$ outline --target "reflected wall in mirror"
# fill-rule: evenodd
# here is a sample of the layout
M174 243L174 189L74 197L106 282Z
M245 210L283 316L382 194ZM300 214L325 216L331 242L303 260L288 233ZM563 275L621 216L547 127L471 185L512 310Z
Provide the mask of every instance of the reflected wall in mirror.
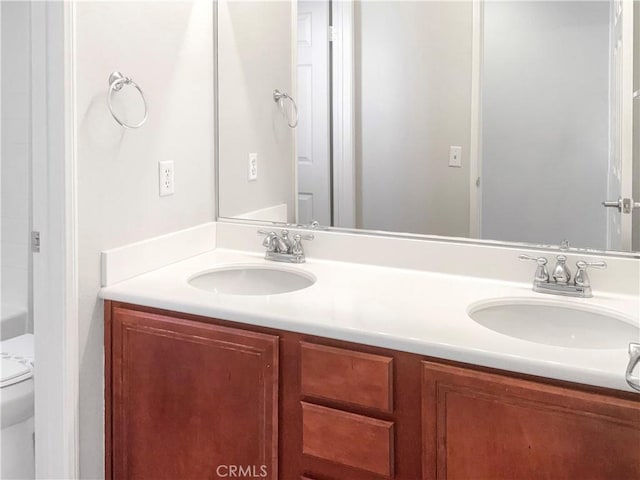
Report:
M640 8L633 1L364 1L232 2L218 1L219 216L306 225L315 220L326 226L540 244L557 244L566 237L573 246L605 250L640 251L640 170L638 137L640 101L633 101L640 84ZM288 94L273 99L275 90Z

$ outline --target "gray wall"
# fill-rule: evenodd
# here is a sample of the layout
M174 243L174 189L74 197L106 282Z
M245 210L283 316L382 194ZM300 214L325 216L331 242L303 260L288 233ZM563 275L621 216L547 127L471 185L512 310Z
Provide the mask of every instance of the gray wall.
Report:
M294 131L288 127L282 112L272 98L273 90L278 89L293 94L292 75L292 2L273 1L233 2L227 0L219 2L218 36L219 134L220 215L224 217L241 216L245 213L286 203L290 221L294 221L293 208L295 187L294 168ZM258 180L248 182L248 153L258 153Z
M472 2L357 2L356 7L356 90L359 94L356 99L357 226L361 228L460 236L469 236L469 174ZM462 168L448 168L449 149L451 145L463 146Z
M211 221L214 217L213 139L213 23L211 2L78 2L75 7L76 65L76 118L78 181L79 286L80 436L80 475L86 479L103 478L103 303L96 298L100 287L100 251ZM105 105L108 74L117 69L132 77L143 88L149 103L149 121L139 130L124 130L115 123ZM175 196L158 197L158 165L159 160L175 160ZM127 97L121 106L134 105L135 97Z
M606 198L608 150L609 40L609 2L486 2L483 92L483 205L482 232L483 238L558 244L562 238L569 238L575 246L606 248L606 213L599 203Z
M2 10L0 31L1 37L2 86L1 175L1 206L0 221L2 225L1 238L1 257L0 261L2 282L0 298L0 305L16 307L27 312L31 320L31 301L30 256L29 244L31 225L30 203L31 121L31 69L30 6L28 2L11 2L3 1L0 6ZM28 327L32 332L32 324L30 319Z

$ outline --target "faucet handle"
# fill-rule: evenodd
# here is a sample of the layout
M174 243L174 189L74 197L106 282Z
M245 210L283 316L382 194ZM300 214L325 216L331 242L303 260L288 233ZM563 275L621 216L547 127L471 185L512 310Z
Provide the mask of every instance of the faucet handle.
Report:
M608 268L606 262L602 261L598 262L593 262L580 261L576 262L576 267L580 270L584 270L587 268L592 268L604 269Z
M302 239L309 240L313 240L315 235L309 234L295 234L293 238L293 243L291 251L292 255L304 255L304 250L301 242Z
M535 281L541 282L545 282L545 283L549 281L549 274L546 266L548 262L547 257L532 257L528 255L522 254L518 256L520 260L533 261L537 263L538 267L535 274Z
M576 273L574 281L576 286L590 287L590 279L587 273L587 268L591 268L606 269L607 265L605 261L595 262L587 262L582 260L575 263L578 270Z
M301 242L302 238L300 234L295 234L293 238L293 243L292 247L291 252L294 255L302 255L304 254L304 250Z
M274 240L276 236L275 232L270 232L259 230L258 233L260 235L264 235L265 237L263 241L262 245L267 248L268 251L272 252L275 250L276 246Z
M540 256L542 257L534 257L524 254L522 254L518 256L520 260L534 261L538 263L539 266L543 266L547 264L548 262L547 258Z

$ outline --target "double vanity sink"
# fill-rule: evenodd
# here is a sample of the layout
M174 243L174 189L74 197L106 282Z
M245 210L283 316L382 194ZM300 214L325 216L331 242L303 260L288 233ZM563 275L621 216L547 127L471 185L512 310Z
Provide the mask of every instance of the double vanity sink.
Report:
M527 374L603 387L630 391L624 376L629 360L629 344L640 340L639 319L640 300L635 296L599 292L592 298L569 298L532 292L530 282L513 282L404 269L314 259L298 265L282 264L264 260L264 254L218 248L213 250L115 284L101 290L105 299L312 335Z
M478 301L468 306L468 316L478 324L498 333L526 341L558 347L584 349L619 349L640 338L640 330L632 318L606 309L558 300L508 297ZM293 292L310 287L318 281L314 276L301 270L257 264L250 264L218 268L196 274L187 281L192 286L215 294L268 296Z
M438 472L447 472L447 478L529 478L535 475L550 478L639 478L640 460L632 447L640 440L640 398L627 383L628 345L639 340L639 297L596 290L592 298L566 298L533 292L531 283L315 259L295 265L264 260L264 253L215 249L105 287L105 378L107 478L201 478L229 463L261 466L269 478L316 480L322 478L410 480L438 478ZM174 462L176 452L189 457L189 462Z

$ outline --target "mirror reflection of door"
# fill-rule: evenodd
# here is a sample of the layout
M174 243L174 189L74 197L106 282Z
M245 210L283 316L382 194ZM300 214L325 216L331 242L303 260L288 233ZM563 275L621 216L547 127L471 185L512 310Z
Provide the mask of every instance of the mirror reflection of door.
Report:
M332 72L329 30L332 5L325 1L298 2L297 83L301 120L297 131L298 223L333 225L332 137L351 135L357 151L356 196L357 228L556 244L566 237L578 246L624 250L631 249L631 216L601 206L602 201L632 196L632 164L633 16L631 1L483 2L353 2L353 29L337 33L353 35L354 106L357 126L346 132L331 124L331 82L340 81ZM450 165L450 148L462 144L462 166ZM393 91L398 101L380 102L380 98ZM387 62L405 54L410 63ZM370 101L377 102L376 118L371 117ZM475 152L467 138L477 136ZM462 108L458 103L465 97L471 101ZM475 82L477 90L475 101L470 91ZM406 126L393 119L407 118ZM376 69L381 74L372 78L369 74ZM403 188L393 188L401 179Z
M610 148L607 178L607 200L632 197L632 148L633 126L633 101L624 102L625 97L632 98L633 84L633 18L632 3L615 0L610 3L610 29L611 33L610 52ZM606 217L607 249L618 250L630 250L632 240L631 215L622 213L612 208L607 208Z
M298 222L304 224L316 221L323 225L332 225L331 200L331 160L330 137L330 74L329 1L302 1L297 4L298 25L297 38L297 91L300 116L296 131L298 178Z
M569 238L574 245L605 249L630 249L630 216L602 206L602 201L618 197L631 181L630 168L632 133L632 58L624 58L632 53L631 25L624 25L621 3L604 1L483 2L482 69L481 83L482 101L481 133L482 193L482 238L516 241L526 238L533 242L557 244L561 238Z

